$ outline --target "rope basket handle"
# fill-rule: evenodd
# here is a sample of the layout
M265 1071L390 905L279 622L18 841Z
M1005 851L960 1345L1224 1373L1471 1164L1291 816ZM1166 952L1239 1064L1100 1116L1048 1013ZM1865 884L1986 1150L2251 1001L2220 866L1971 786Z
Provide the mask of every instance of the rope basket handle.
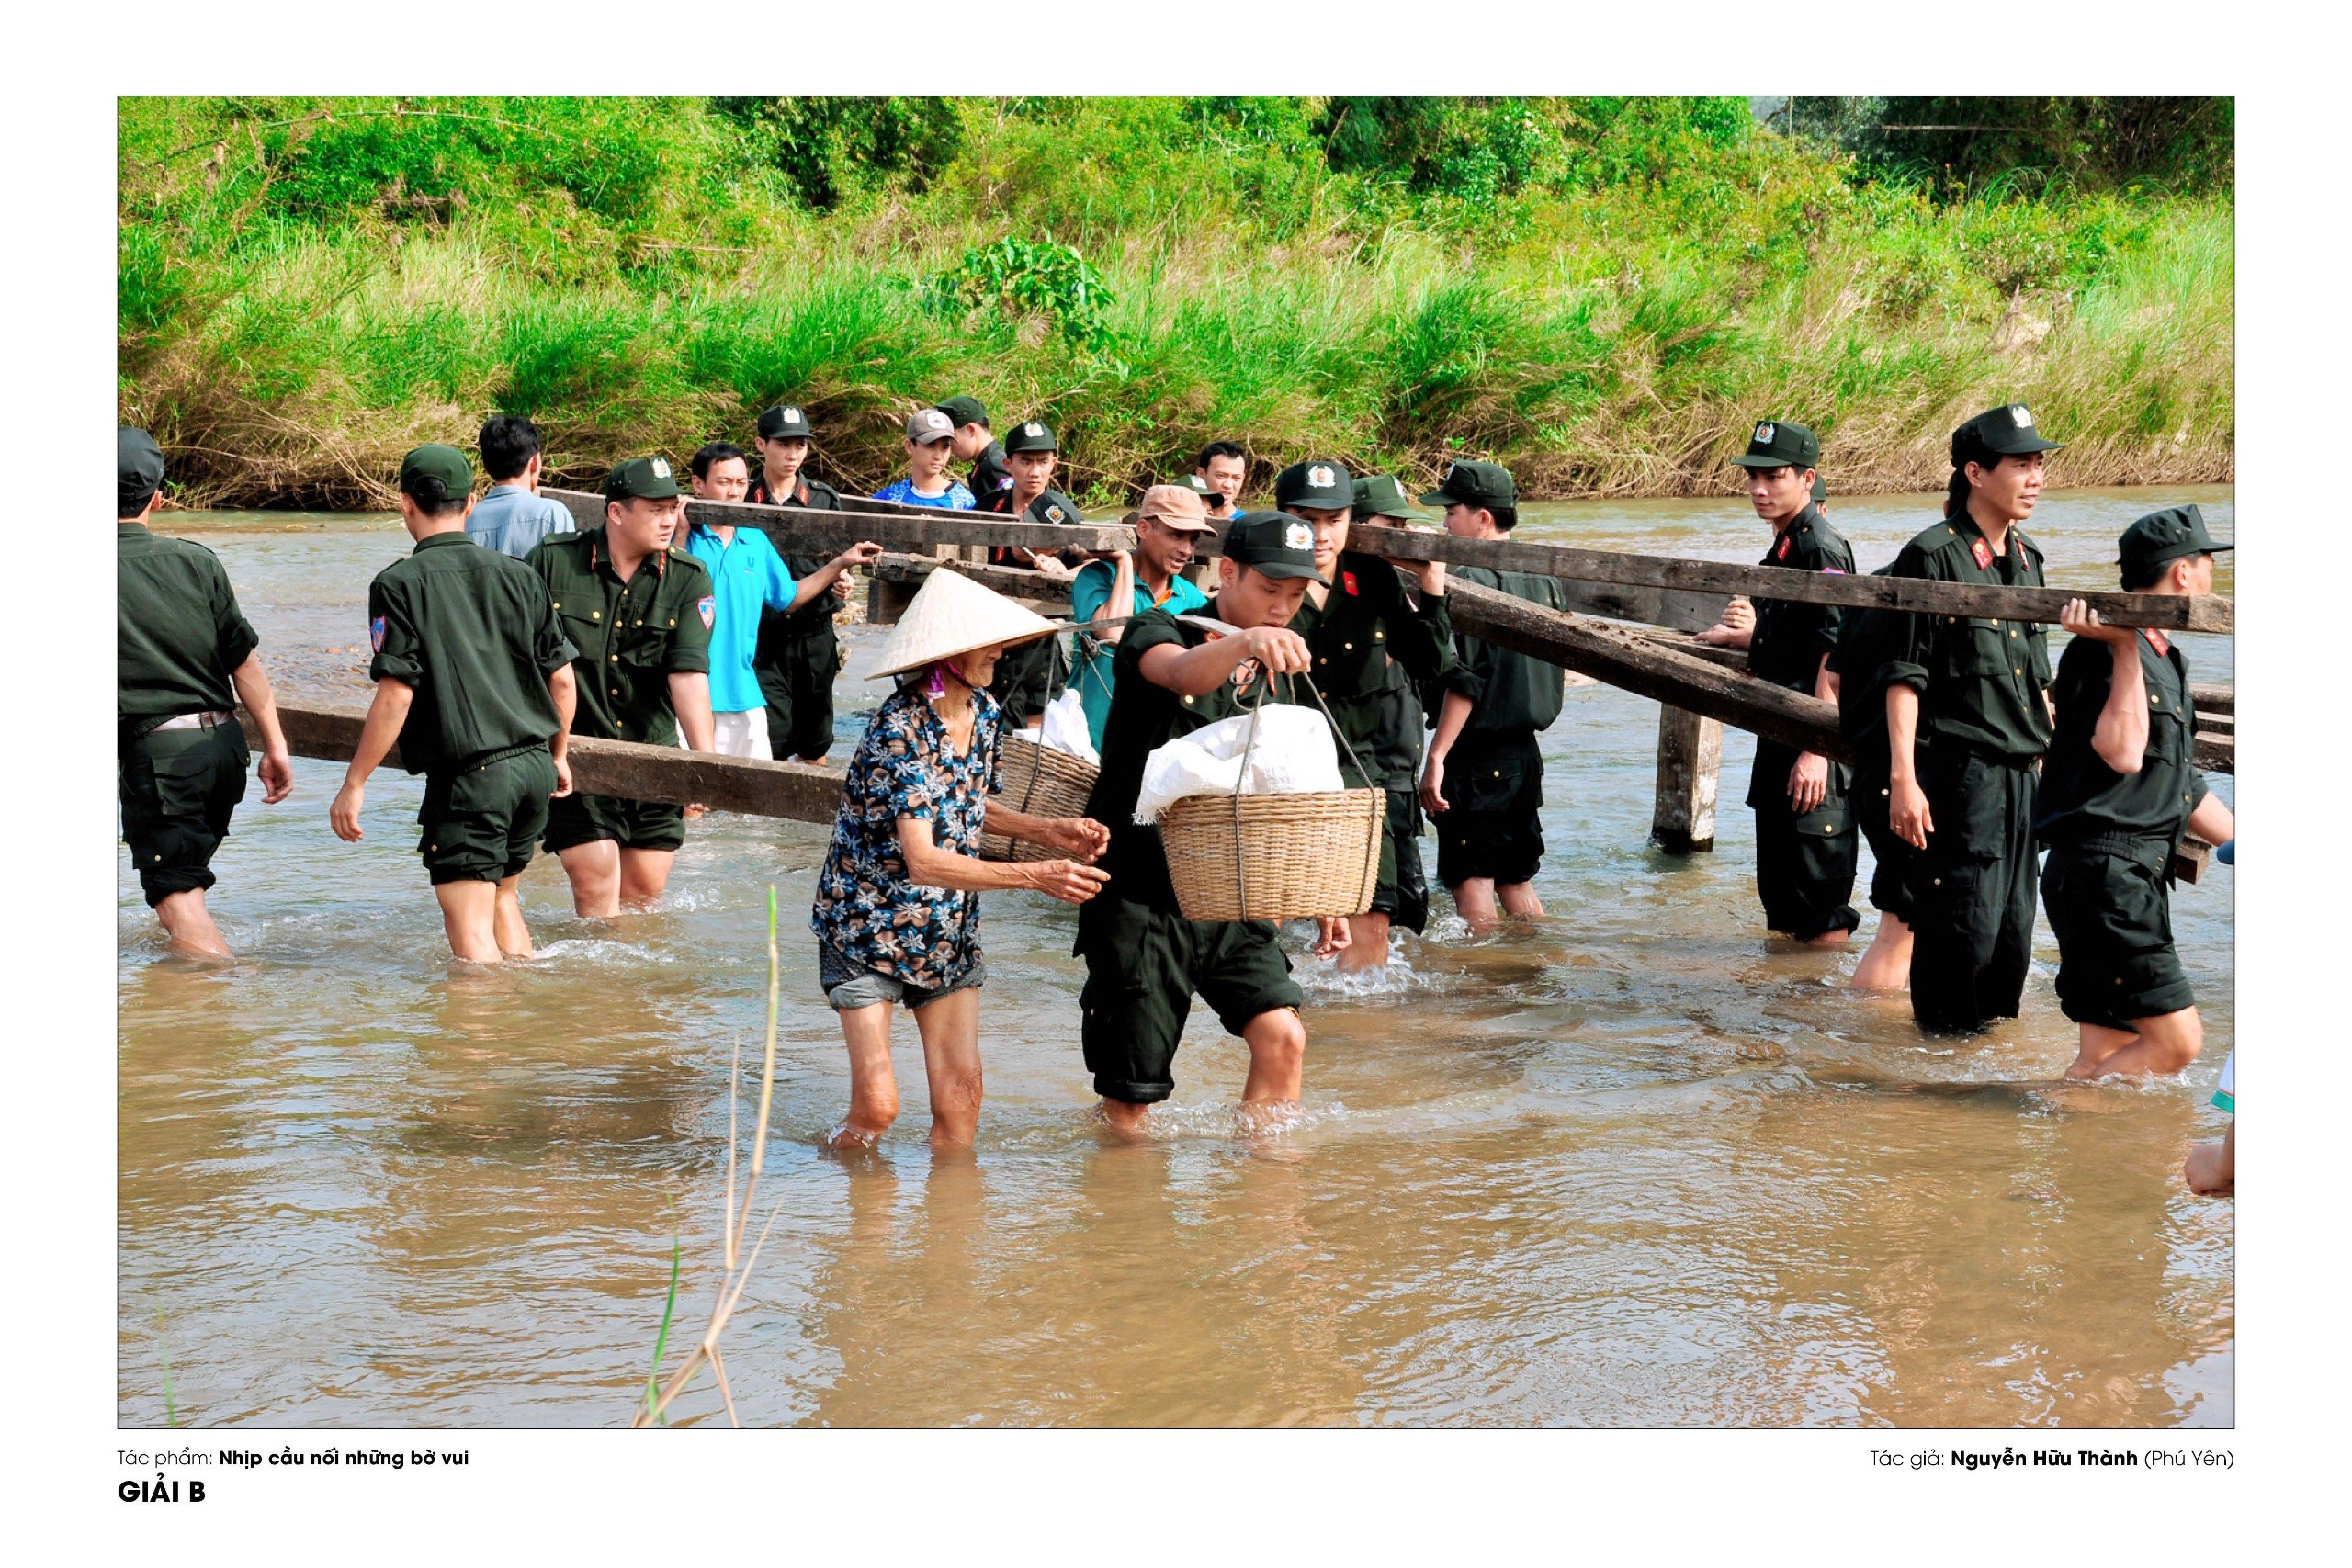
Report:
M1242 919L1248 921L1248 886L1241 833L1240 807L1243 784L1248 775L1265 698L1272 694L1280 677L1271 674L1255 698L1248 701L1251 719L1246 734L1244 757L1229 800L1236 861L1238 892ZM1292 682L1290 702L1296 706L1295 683L1304 681L1331 731L1339 740L1360 776L1369 777L1310 676L1302 671L1289 677Z

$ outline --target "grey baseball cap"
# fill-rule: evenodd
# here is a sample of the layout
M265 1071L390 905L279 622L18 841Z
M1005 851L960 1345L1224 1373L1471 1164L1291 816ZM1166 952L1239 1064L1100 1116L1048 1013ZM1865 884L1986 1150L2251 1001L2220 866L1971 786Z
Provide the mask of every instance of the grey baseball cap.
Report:
M954 437L956 427L949 415L935 408L918 410L909 416L905 427L906 438L920 445L929 445Z

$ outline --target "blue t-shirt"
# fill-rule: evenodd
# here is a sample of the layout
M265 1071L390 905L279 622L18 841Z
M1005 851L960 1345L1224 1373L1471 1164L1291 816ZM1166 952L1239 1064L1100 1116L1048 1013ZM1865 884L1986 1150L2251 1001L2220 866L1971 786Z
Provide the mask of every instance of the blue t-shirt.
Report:
M467 536L481 546L520 559L527 557L533 547L550 535L576 532L574 518L567 508L549 498L536 495L521 484L494 484L468 517L464 525Z
M902 478L891 482L871 499L932 508L969 510L977 506L973 492L961 483L951 479L946 491L934 497L917 493L910 479Z
M1080 634L1076 641L1080 653L1070 681L1080 695L1093 745L1100 750L1111 702L1114 645ZM1116 584L1116 567L1112 561L1095 560L1081 568L1071 583L1072 621L1083 624L1104 606ZM1200 610L1209 604L1206 595L1181 573L1172 579L1167 596L1155 601L1140 579L1133 583L1133 603L1127 613L1138 614L1159 605L1177 615Z
M707 569L714 585L715 615L709 643L709 700L714 713L739 713L764 707L765 698L752 668L763 608L782 611L791 607L796 580L766 535L755 527L737 526L731 541L723 545L716 530L696 525L688 535L687 550Z

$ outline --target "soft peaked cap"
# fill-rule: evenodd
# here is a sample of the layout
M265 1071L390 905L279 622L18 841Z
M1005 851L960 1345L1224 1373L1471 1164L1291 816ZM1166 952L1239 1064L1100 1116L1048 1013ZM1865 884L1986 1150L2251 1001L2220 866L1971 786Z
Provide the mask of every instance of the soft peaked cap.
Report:
M1059 630L1056 624L953 570L943 568L931 571L886 641L872 679L900 674L982 648L1033 640Z

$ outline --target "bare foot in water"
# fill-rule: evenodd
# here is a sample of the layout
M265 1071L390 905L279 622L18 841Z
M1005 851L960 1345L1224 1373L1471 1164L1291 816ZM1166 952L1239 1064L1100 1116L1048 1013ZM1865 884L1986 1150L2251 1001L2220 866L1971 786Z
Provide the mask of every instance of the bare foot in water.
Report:
M1138 1141L1150 1136L1149 1105L1134 1103L1105 1098L1100 1100L1100 1114L1105 1125L1125 1140Z
M2234 1192L2233 1126L2223 1139L2193 1145L2185 1162L2184 1175L2192 1190L2207 1196L2233 1196Z

